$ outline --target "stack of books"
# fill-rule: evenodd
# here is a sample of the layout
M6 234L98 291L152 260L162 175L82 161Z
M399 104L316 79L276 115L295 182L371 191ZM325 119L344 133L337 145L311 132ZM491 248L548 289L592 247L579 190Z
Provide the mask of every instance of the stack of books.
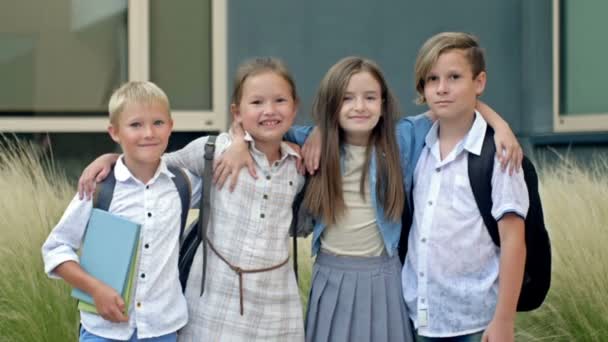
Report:
M100 209L93 209L87 225L81 249L80 265L87 273L111 287L121 295L125 303L125 314L128 313L133 285L139 248L140 225ZM73 288L71 295L78 300L78 309L82 311L97 313L94 301L90 294L84 292L79 289Z

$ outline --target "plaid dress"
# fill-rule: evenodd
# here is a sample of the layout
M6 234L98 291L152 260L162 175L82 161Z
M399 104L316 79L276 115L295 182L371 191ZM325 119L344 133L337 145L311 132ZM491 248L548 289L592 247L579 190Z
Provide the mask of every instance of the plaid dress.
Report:
M193 262L186 290L189 315L188 325L179 333L179 341L303 341L304 333L302 311L297 283L290 263L269 272L243 274L243 316L240 312L240 296L238 275L211 250L207 250L207 272L204 294L200 297L202 269L202 249L200 245ZM208 230L209 239L220 254L232 264L243 269L257 269L269 267L282 263L288 258L289 228L292 216L291 206L295 196L303 185L303 177L297 173L295 165L296 153L284 143L281 148L281 159L270 166L264 154L255 149L254 141L250 141L250 151L256 163L257 180L251 177L246 169L241 170L238 185L232 193L225 186L221 191L214 187L211 192L211 213ZM193 166L193 162L202 164L206 138L195 141L180 151L169 156L171 164ZM221 134L216 141L216 157L224 151L230 142L229 135ZM202 166L198 165L194 171L202 175Z

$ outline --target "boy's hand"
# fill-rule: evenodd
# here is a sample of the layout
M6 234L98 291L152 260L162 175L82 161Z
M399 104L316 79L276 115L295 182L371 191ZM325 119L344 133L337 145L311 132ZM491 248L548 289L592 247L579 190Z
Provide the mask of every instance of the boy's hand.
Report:
M96 159L84 169L78 182L78 191L79 199L83 199L86 194L86 199L90 200L95 190L96 183L104 180L108 175L112 166L118 158L118 154L105 154Z
M494 140L496 145L497 157L501 164L502 171L505 171L509 166L509 173L512 175L514 171L519 171L521 168L523 157L523 151L517 139L510 128L507 126L495 130Z
M319 129L315 126L307 139L304 144L302 148L302 155L306 169L310 175L314 175L315 171L318 169L320 160L321 152L321 135Z
M257 179L254 160L249 152L248 143L242 139L234 139L231 145L219 157L214 160L213 173L213 182L220 190L230 176L230 182L229 191L232 192L236 186L238 179L239 171L246 166L250 174L253 178Z
M106 320L117 323L122 322L128 322L128 317L124 314L125 304L120 295L112 288L104 284L100 284L92 294L98 313Z
M514 342L514 320L502 320L495 318L490 322L482 337L482 342Z

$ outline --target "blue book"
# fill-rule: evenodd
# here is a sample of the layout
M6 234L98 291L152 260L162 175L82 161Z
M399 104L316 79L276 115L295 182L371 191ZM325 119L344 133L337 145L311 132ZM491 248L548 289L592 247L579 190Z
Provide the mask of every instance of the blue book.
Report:
M123 298L128 297L127 286L131 267L137 252L140 230L140 225L100 209L93 209L87 225L81 249L80 266L89 274L116 290ZM90 295L74 287L71 294L75 299L94 305L94 301Z

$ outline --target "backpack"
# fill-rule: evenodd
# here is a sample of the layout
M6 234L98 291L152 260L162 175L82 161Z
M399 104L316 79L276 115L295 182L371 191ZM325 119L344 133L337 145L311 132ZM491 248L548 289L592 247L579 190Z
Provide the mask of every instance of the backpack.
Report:
M522 167L529 196L529 209L525 221L525 231L526 255L524 277L517 307L517 311L529 311L538 308L543 302L550 288L551 274L551 250L549 236L545 226L541 201L538 190L538 177L533 164L528 158L524 157ZM500 242L497 222L492 215L491 181L496 151L495 145L493 140L494 132L492 128L488 126L485 135L480 156L469 153L468 158L468 174L473 194L483 220L494 243L500 247Z
M181 206L180 238L179 241L181 241L183 236L189 208L190 208L191 192L191 186L189 178L182 169L175 167L168 167L169 171L175 175L172 179L178 192L180 198ZM104 180L97 184L93 198L93 207L103 210L108 211L112 200L116 182L116 181L112 167L112 170ZM182 281L182 290L185 290L185 283ZM180 268L180 282L182 278L182 271Z

